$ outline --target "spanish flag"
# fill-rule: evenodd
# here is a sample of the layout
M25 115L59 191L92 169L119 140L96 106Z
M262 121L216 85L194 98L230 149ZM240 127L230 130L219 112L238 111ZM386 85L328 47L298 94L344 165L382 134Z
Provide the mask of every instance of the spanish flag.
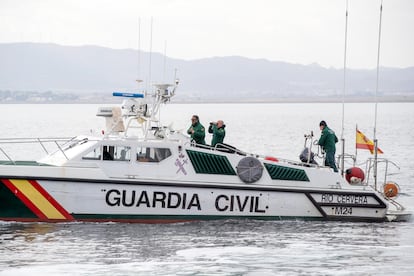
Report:
M374 145L373 141L372 141L365 136L362 132L357 129L356 130L356 148L359 149L366 149L370 151L372 155L373 153L374 155ZM379 154L383 154L383 152L381 149L377 148L377 153Z

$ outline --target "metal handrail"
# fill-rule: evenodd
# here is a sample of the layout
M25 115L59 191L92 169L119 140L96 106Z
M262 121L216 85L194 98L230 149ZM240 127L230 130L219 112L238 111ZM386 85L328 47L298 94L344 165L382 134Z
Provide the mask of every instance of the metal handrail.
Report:
M67 143L76 139L76 137L47 137L43 138L0 138L0 145L3 144L40 144L44 152L48 155L50 154L45 145L47 143L55 143L58 149L64 156L68 161L69 159L65 153L64 150L60 144L63 144L60 142L64 142L63 145L67 144ZM7 154L5 150L1 147L0 146L0 151L5 155L7 159L15 165L16 163L11 156Z
M12 160L10 156L1 148L0 149L0 150L9 160L11 162L15 165L17 164L13 161L15 160Z
M385 163L384 180L383 184L384 183L387 183L387 176L391 175L388 173L389 165L390 164L394 165L399 171L400 169L400 168L396 163L385 158L378 158L375 160L376 159L371 157L367 159L366 164L366 168L365 170L367 175L366 179L367 185L369 182L371 171L371 170L375 164L373 163L377 163L377 164L381 163Z

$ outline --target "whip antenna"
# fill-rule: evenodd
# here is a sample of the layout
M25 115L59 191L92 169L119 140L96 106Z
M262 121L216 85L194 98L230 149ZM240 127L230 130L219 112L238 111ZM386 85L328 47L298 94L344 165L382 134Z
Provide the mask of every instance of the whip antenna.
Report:
M345 138L344 137L344 120L345 108L345 104L346 84L346 73L347 49L347 37L348 17L348 0L346 2L346 11L345 30L345 36L344 55L344 61L343 80L343 85L342 104L342 128L341 139Z
M380 50L381 37L382 17L382 7L383 9L382 2L383 4L382 0L381 1L380 11L379 30L378 41L377 60L376 77L376 81L375 100L375 107L374 126L374 133L373 138L374 136L374 142L376 139L376 134L377 116L377 110L378 102L377 97L378 93L379 81L379 70Z
M151 76L152 60L152 47L153 25L153 17L151 17L150 26L150 43L149 64L149 80L147 86L151 85ZM149 86L148 89L149 91Z
M378 92L379 76L379 69L380 49L381 36L382 10L382 0L381 1L380 11L379 30L378 42L377 63L377 72L376 81L375 102L375 106L374 127L374 136L373 134L374 140L374 161L375 159L373 172L374 174L374 182L375 190L377 190L377 163L378 157L377 159L378 151L378 141L376 137L377 114L377 109L378 103L377 96Z
M140 39L141 33L141 18L139 18L138 21L138 59L137 76L137 81L139 87L139 83L143 81L140 79L141 75L141 46L140 48L141 41L141 37Z
M165 82L166 66L166 60L167 56L166 58L167 45L167 41L165 41L164 48L164 57L163 72L163 82Z
M341 172L342 176L344 173L344 169L345 149L344 128L345 105L346 82L346 71L347 51L347 37L348 17L348 0L346 2L346 10L345 31L345 35L344 56L344 60L343 79L343 83L342 104L342 126L341 135L342 149L341 168Z

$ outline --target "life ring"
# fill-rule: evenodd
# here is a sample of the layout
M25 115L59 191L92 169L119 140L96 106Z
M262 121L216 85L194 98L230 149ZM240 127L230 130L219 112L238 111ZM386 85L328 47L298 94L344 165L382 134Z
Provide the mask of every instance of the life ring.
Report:
M383 185L383 192L385 197L390 198L395 198L398 196L400 188L399 187L397 183L390 181Z
M263 167L260 161L257 159L253 157L246 157L242 159L241 159L238 164L236 168L237 168L237 173L240 179L245 183L253 183L257 181L261 178L263 171Z

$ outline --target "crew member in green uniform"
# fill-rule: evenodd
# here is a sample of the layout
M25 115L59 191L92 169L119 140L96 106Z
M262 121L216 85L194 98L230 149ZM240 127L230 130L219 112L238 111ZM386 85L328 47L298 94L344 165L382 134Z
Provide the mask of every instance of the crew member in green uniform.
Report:
M193 140L196 144L200 144L205 145L205 129L203 125L199 122L199 118L197 115L193 115L191 121L193 122L192 123L187 132L190 136L191 134L192 142Z
M225 125L223 121L221 120L216 121L218 122L211 122L209 127L208 132L213 134L211 145L213 147L217 146L216 145L216 144L221 143L222 145L225 135Z
M335 144L338 142L338 138L335 134L335 132L330 129L325 121L321 121L320 124L320 130L322 131L321 136L318 142L318 146L319 145L322 147L326 154L325 162L325 166L327 166L331 167L334 171L334 172L338 172L335 161L335 156L336 148Z

